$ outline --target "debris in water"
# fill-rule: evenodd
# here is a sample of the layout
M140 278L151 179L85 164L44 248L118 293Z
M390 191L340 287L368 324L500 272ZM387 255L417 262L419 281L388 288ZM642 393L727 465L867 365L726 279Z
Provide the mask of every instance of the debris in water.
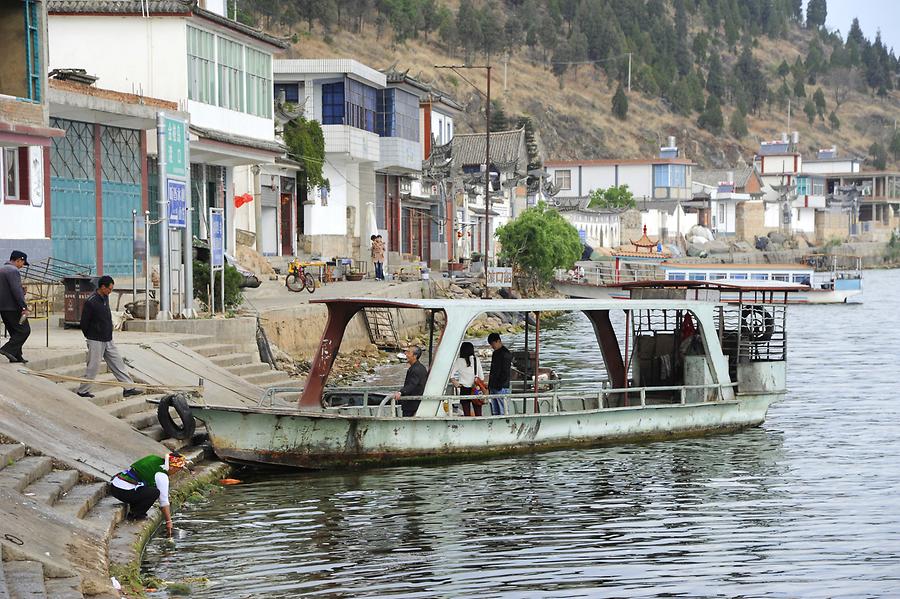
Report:
M240 484L243 482L241 480L232 478L224 478L219 481L220 484L225 485L235 485Z

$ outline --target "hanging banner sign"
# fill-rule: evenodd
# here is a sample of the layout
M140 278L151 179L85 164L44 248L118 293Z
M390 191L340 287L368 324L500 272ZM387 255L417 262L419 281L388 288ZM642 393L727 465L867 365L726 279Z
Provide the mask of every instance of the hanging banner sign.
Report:
M186 125L184 121L167 116L165 116L165 129L166 139L165 143L166 175L171 176L185 178L187 177L187 172L188 140L186 134Z
M146 257L145 232L145 218L143 214L136 214L133 223L134 228L133 233L133 254L136 260L143 261Z
M171 179L167 179L167 191L169 222L169 226L173 228L186 228L186 215L187 211L185 194L186 186L184 182Z

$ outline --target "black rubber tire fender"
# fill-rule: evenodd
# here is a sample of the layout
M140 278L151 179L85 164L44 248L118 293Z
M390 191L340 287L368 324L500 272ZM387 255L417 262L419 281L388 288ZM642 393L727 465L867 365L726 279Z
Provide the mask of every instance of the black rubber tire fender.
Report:
M157 411L157 415L160 425L167 436L179 440L191 439L197 426L186 398L183 394L177 393L164 396L159 403ZM173 408L181 421L181 425L176 424L170 412L170 408Z

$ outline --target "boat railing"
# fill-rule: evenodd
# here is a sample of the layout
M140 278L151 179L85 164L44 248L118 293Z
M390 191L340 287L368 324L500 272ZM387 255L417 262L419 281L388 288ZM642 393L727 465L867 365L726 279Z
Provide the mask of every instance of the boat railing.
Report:
M569 270L557 269L555 275L556 281L590 285L602 286L650 280L656 280L665 278L662 270L653 265L622 263L618 267L613 263L600 262L595 265L575 267Z
M569 413L583 411L594 411L617 408L642 408L650 406L679 405L721 402L724 397L723 390L737 387L737 383L712 383L703 385L682 385L612 388L603 388L598 391L561 391L482 395L477 397L485 400L485 405L489 405L492 399L500 400L506 415ZM368 406L369 390L362 392L363 406L335 406L327 409L338 412L366 413L378 417L396 417L399 403L393 395L385 395L377 406ZM436 400L434 416L453 415L460 402L474 396L450 395L424 396L407 399ZM669 394L670 399L660 400L660 394Z

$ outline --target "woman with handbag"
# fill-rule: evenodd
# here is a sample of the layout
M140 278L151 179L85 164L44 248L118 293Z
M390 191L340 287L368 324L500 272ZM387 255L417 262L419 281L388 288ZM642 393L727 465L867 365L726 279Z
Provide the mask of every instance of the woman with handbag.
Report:
M459 391L460 395L467 398L459 401L464 416L482 416L482 407L486 401L476 394L476 390L484 385L484 373L480 362L475 355L473 343L463 342L460 347L459 357L455 360L452 370L453 375L451 382Z

